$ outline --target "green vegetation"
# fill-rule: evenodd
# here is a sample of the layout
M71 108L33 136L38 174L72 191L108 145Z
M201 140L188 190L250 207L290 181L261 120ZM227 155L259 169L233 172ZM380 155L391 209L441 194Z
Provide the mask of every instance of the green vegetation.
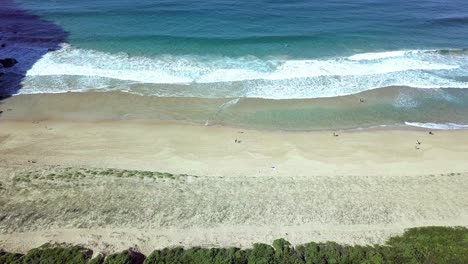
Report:
M23 255L21 254L9 253L2 251L0 251L0 263L19 263L19 259L23 257Z
M78 246L56 245L46 244L38 248L30 250L26 255L6 253L0 250L0 263L11 264L49 264L62 263L123 264L183 264L187 263L204 264L212 263L219 264L328 264L341 264L355 263L372 264L386 263L433 264L456 264L468 263L468 229L463 227L425 227L408 229L402 236L391 237L385 245L363 246L340 245L334 242L318 243L313 242L294 247L287 241L283 239L278 239L273 242L273 246L265 244L254 244L253 249L225 248L196 248L184 249L179 247L156 250L145 259L145 255L133 250L126 250L120 253L105 257L101 254L91 260L92 253L90 250Z
M293 247L284 239L275 240L272 246L264 244L254 244L253 249L246 250L234 249L194 249L184 250L180 248L159 250L154 251L145 262L145 264L167 263L232 263L264 264L310 264L315 263L319 264L364 263L370 264L387 263L445 263L449 264L462 263L468 263L468 229L461 227L452 228L446 227L426 227L409 229L403 236L392 237L384 246L377 245L371 246L358 246L340 245L334 242L318 243L313 242Z
M40 264L44 263L51 264L60 264L64 263L71 264L76 264L87 263L92 255L92 251L79 246L57 245L44 244L44 245L38 248L33 249L29 250L26 255L14 254L2 252L0 254L0 263L25 264Z
M161 179L168 179L173 180L178 179L182 179L188 176L187 174L175 175L170 173L146 171L112 169L95 169L75 168L71 167L61 168L57 167L50 173L38 170L25 171L17 173L13 178L13 182L18 183L30 183L33 181L40 181L53 182L57 180L71 181L72 180L80 180L86 178L111 177L124 178L129 178L150 179L154 180Z
M427 227L425 228L413 228L406 231L404 235L390 238L387 244L396 249L395 255L395 259L401 263L468 263L468 229L460 227L453 228L439 227Z
M136 251L132 250L125 250L123 252L111 255L106 257L104 263L105 264L134 264L143 263L145 259L144 255Z

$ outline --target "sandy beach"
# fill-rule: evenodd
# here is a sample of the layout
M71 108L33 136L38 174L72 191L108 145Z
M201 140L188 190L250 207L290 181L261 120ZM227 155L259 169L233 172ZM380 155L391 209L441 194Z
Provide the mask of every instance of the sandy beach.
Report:
M0 185L0 245L10 251L24 251L48 241L79 243L101 251L113 251L135 246L145 253L167 246L233 246L248 247L255 242L269 242L282 236L295 244L311 241L333 241L354 244L379 243L409 227L433 225L466 225L468 218L467 174L468 170L468 131L436 131L431 135L428 130L392 129L298 132L252 130L230 127L193 124L165 118L156 108L164 100L130 95L118 106L107 101L88 103L87 108L77 107L84 95L71 93L59 95L39 95L17 96L0 103ZM92 170L101 170L105 168L166 172L175 177L152 179L145 176L123 178L112 175L91 174ZM138 107L139 103L156 105L152 113L121 119L132 106ZM52 182L46 175L62 175L67 171L80 171L85 177L59 178Z

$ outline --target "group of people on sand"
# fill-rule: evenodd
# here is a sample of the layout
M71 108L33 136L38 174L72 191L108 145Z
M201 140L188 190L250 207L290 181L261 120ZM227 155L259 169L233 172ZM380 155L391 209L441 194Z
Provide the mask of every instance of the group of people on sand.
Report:
M416 140L416 142L415 149L419 150L420 148L421 142L418 140ZM429 135L433 135L435 134L431 131L429 131L428 133Z

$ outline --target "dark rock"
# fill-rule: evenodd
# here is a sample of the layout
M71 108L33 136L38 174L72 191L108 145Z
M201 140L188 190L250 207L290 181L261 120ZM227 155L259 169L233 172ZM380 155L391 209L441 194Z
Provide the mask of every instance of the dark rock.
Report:
M146 258L146 256L134 249L129 249L128 252L130 259L130 263L135 264L143 264Z
M8 68L12 67L19 62L16 59L12 58L7 58L5 59L0 59L0 64L4 65L3 66L3 67Z
M5 48L6 46L6 44L1 44L1 48Z

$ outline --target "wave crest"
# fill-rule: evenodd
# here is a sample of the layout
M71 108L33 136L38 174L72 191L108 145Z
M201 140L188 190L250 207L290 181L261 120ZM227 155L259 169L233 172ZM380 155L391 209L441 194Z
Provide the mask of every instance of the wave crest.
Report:
M468 125L463 124L449 123L429 123L411 122L406 122L404 123L408 126L411 126L425 128L437 130L455 130L468 129Z
M236 58L216 56L174 56L170 55L155 57L131 57L123 53L113 54L90 50L77 49L65 44L62 49L47 54L28 71L23 93L32 92L27 83L34 83L34 89L62 89L62 91L98 88L111 88L108 83L113 83L113 87L121 86L127 91L131 83L149 84L186 85L200 88L192 90L185 96L208 97L212 94L225 97L258 97L279 99L286 98L301 98L330 97L351 94L371 89L390 86L408 86L426 88L468 88L468 83L456 80L460 76L465 77L468 64L466 57L441 56L427 51L400 51L358 54L345 58L291 60L280 57L266 59L250 56ZM206 90L219 88L221 86L237 88L238 92L227 89L224 95ZM149 95L172 96L169 88L163 91L147 91ZM71 76L76 76L73 82L69 80Z

